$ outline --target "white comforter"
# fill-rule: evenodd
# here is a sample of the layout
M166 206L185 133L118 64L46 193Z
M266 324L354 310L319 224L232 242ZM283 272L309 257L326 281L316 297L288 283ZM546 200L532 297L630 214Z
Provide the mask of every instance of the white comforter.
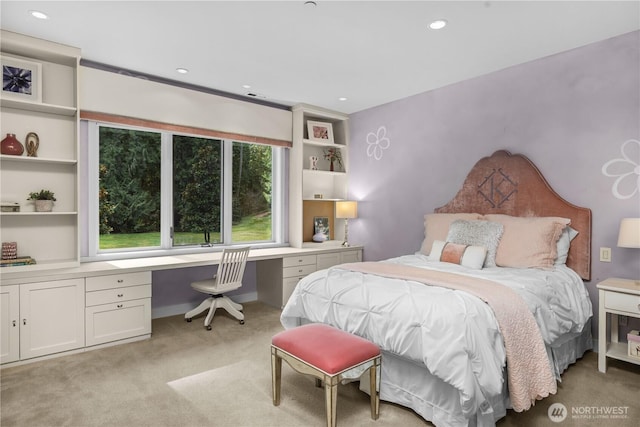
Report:
M301 280L284 309L280 319L284 327L289 328L308 322L323 322L371 340L384 350L424 364L430 372L459 390L463 415L469 418L479 412L485 414L491 413L490 398L499 395L503 391L505 351L496 320L489 306L477 298L464 292L398 279L392 279L342 269L338 266L325 270L318 271ZM472 270L453 264L428 261L427 257L417 254L392 259L385 261L485 278L501 283L515 290L526 302L538 324L545 343L549 345L562 335L573 332L579 333L592 314L592 307L585 287L579 276L567 267L561 266L551 271L532 269L489 268L481 270Z

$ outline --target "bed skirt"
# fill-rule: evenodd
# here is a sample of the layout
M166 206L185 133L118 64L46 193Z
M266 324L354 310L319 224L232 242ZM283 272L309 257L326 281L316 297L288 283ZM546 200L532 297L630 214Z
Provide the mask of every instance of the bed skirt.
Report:
M423 418L438 426L467 427L494 427L496 422L505 416L507 409L511 407L506 382L501 395L486 397L491 405L484 408L472 419L466 419L462 414L458 390L431 374L424 365L400 357L392 353L382 351L382 365L380 389L380 399L410 408ZM560 381L560 374L566 370L569 365L574 363L593 347L591 331L591 323L590 318L585 325L581 334L572 334L561 337L546 349L557 377ZM368 392L368 379L362 376L360 386L361 391Z

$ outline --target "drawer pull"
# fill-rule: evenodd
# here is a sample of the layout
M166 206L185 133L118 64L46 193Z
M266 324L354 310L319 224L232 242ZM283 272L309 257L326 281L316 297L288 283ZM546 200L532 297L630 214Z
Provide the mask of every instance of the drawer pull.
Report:
M12 322L12 326L15 327L17 326L17 324L16 320L13 320Z
M304 271L301 269L300 268L299 273L302 273Z
M122 283L125 281L123 279L119 279L118 278L117 283Z
M299 264L300 262L304 262L303 261L302 259L298 259Z
M23 318L23 325L26 325L27 324L26 319L27 318Z
M122 304L118 304L117 307L117 308L121 308L124 306Z
M117 297L122 298L124 295L125 294L117 294Z

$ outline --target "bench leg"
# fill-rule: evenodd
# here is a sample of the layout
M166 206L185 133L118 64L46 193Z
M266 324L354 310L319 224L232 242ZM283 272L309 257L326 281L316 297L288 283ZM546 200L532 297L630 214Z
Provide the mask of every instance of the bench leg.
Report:
M379 403L378 382L378 377L380 369L380 358L375 358L373 365L369 368L370 374L370 388L371 410L371 415L372 419L377 420L379 417Z
M324 382L325 386L325 393L326 407L327 425L329 427L336 427L336 414L337 394L338 384L335 377L328 380L328 382L326 377Z
M272 348L271 360L272 370L272 387L273 405L277 407L280 403L281 379L282 359L276 354L276 350Z

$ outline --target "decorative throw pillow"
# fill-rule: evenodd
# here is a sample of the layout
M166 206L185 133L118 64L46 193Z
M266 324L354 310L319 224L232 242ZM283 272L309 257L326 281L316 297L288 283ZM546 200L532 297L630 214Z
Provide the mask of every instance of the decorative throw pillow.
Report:
M484 267L496 267L496 253L503 231L503 227L500 223L483 220L456 220L451 223L446 240L449 242L474 246L481 246L487 249L487 254L484 263Z
M437 240L446 240L450 225L454 221L458 219L471 220L481 219L481 215L476 213L434 213L424 215L424 232L425 236L420 251L423 255L429 255L434 241Z
M559 239L557 243L557 256L554 265L562 265L566 264L570 247L571 241L578 235L578 231L567 225L563 230Z
M496 262L498 266L519 268L552 268L557 256L557 243L563 230L570 222L568 218L554 217L517 217L499 214L484 215L484 219L501 223L504 227L504 232L496 256Z
M487 252L486 248L479 246L473 246L457 244L440 240L436 240L433 244L429 257L429 260L446 262L458 264L473 269L482 269L486 256Z

